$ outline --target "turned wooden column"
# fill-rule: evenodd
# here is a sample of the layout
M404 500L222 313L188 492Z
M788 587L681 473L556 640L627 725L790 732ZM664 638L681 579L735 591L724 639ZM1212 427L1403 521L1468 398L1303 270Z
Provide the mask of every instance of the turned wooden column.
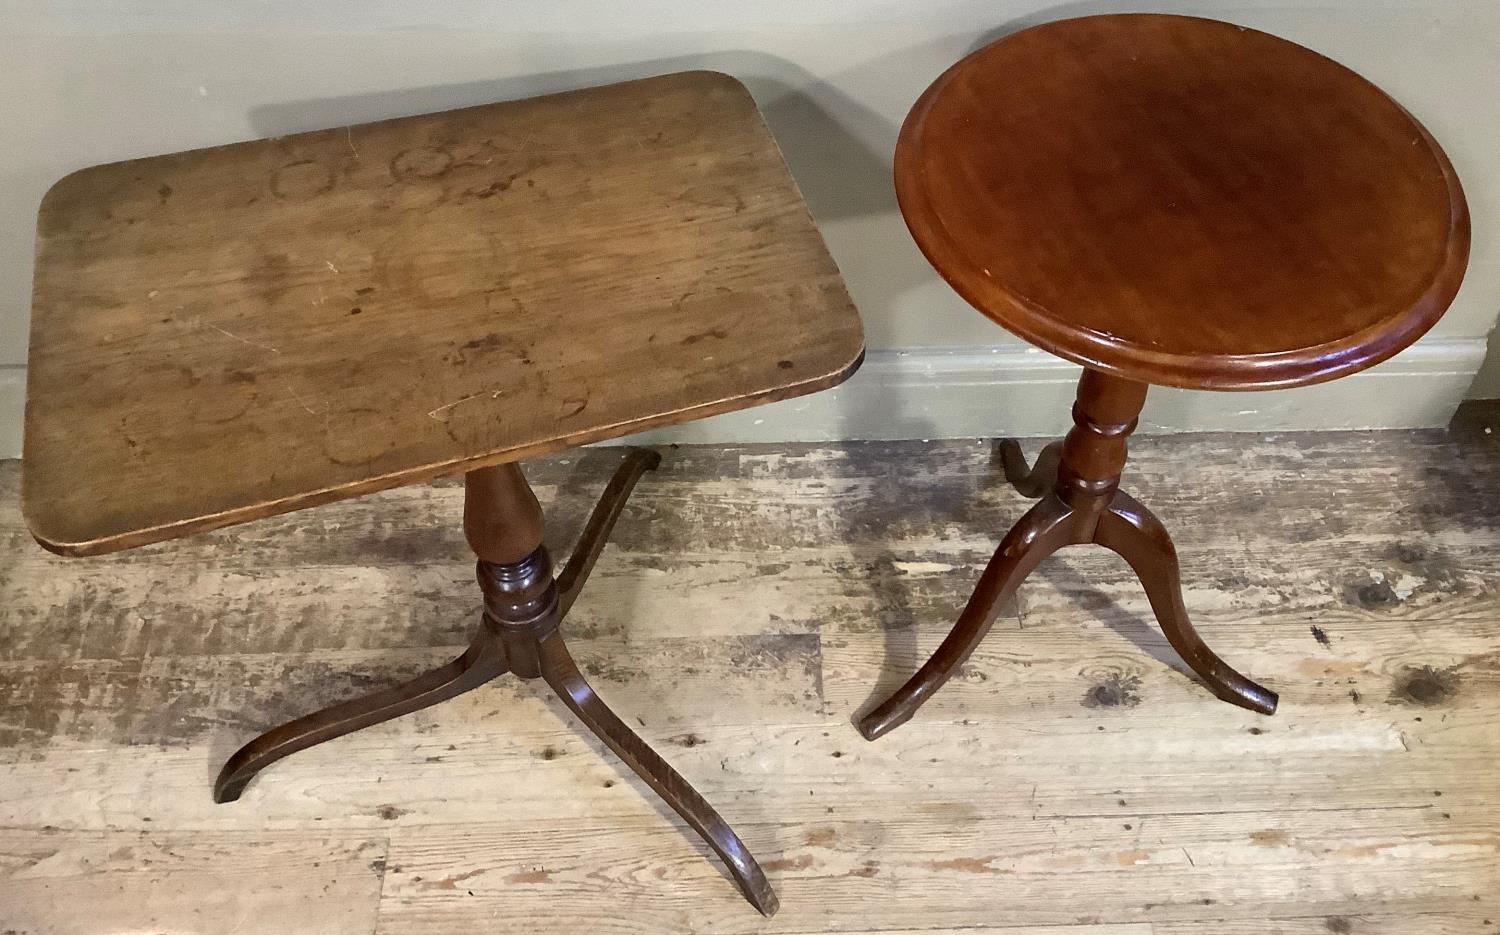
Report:
M1105 511L1118 488L1121 474L1127 459L1127 439L1136 427L1146 396L1146 384L1086 369L1080 379L1072 413L1074 426L1065 437L1057 470L1056 493L1069 507L1081 515L1074 526L1078 541L1090 541L1100 515Z
M469 545L481 561L501 565L523 560L541 546L543 533L543 512L518 463L513 462L472 470L465 475L464 532Z
M542 544L543 516L538 502L518 464L511 463L471 471L466 475L464 521L465 536L478 557L476 575L484 600L483 626L501 640L510 672L523 679L543 676L538 642L555 634L559 624L558 591L549 554Z

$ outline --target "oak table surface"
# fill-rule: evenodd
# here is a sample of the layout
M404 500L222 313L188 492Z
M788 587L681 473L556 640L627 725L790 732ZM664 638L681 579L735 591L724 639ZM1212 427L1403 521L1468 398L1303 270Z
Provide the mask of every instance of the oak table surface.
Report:
M1294 43L1236 25L1191 17L1147 14L1086 17L1049 23L1013 34L963 59L934 83L909 112L896 153L896 183L901 209L919 246L956 291L987 316L1043 349L1089 367L1142 382L1216 389L1253 389L1321 382L1393 356L1433 325L1455 295L1467 260L1470 225L1460 184L1442 150L1409 113L1357 73Z
M693 72L544 97L136 160L82 170L61 180L43 200L39 222L24 451L23 505L34 537L65 554L97 554L809 392L840 382L857 366L864 347L857 312L772 138L744 86L723 74Z

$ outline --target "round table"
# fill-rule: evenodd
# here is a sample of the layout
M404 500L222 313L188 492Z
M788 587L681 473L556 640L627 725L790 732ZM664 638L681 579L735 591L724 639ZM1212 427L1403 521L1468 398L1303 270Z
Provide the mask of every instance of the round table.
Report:
M858 724L870 740L902 724L961 665L986 633L1000 604L1044 557L1064 545L1097 543L1122 555L1140 578L1163 630L1176 651L1220 698L1262 713L1273 713L1278 696L1234 670L1205 646L1186 616L1174 546L1160 520L1118 487L1127 445L1151 383L1215 391L1284 388L1325 381L1371 366L1410 345L1437 321L1457 292L1468 258L1469 220L1457 174L1432 136L1394 100L1349 69L1294 43L1234 24L1177 15L1125 14L1066 19L1015 32L969 55L938 78L917 101L902 127L894 161L899 206L918 246L950 286L985 316L1046 351L1084 366L1070 433L1027 469L1015 442L1004 443L1007 474L1023 491L1043 497L1004 537L952 632L916 675Z

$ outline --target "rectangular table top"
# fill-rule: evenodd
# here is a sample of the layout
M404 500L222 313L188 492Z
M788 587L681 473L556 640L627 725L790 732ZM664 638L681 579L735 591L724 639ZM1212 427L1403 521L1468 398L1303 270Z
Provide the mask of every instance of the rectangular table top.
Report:
M23 462L23 507L37 541L65 555L109 552L398 485L807 393L838 383L856 368L864 348L857 312L749 92L728 75L692 72L543 97L109 164L68 175L46 194L39 219Z

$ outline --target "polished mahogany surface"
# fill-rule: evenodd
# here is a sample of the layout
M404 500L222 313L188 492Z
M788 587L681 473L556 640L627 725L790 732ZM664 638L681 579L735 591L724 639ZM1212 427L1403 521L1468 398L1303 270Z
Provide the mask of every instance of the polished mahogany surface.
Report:
M1458 178L1437 143L1409 113L1358 74L1296 44L1237 25L1183 16L1134 14L1076 18L1028 28L976 51L941 76L915 104L901 132L894 172L901 208L918 244L941 275L978 310L1039 347L1086 366L1144 382L1217 389L1279 388L1330 379L1384 360L1415 340L1442 315L1457 291L1468 257L1469 220Z

